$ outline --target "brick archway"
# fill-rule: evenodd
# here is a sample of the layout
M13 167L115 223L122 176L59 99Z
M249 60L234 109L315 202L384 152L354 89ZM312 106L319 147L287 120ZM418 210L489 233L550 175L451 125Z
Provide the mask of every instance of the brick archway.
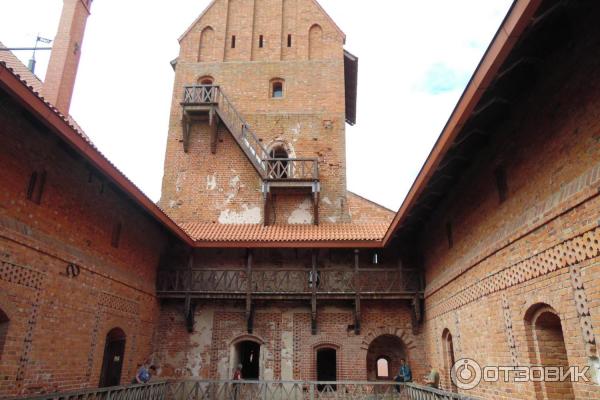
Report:
M379 327L379 328L371 330L364 337L361 344L360 348L366 352L367 352L370 345L373 340L380 336L387 335L397 336L404 344L407 350L408 351L416 349L412 336L407 330L401 328L387 327Z
M367 380L374 380L379 379L377 371L377 359L384 357L388 362L388 377L382 379L392 379L399 369L401 359L405 358L410 365L411 361L411 353L416 347L410 334L402 328L386 327L381 327L370 331L363 339L361 345L361 349L365 351L363 355L365 360Z

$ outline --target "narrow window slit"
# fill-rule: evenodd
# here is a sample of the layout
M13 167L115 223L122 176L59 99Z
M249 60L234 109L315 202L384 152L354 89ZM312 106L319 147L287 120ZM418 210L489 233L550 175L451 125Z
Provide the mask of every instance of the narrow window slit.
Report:
M232 35L231 42L231 48L236 48L236 36L234 35Z

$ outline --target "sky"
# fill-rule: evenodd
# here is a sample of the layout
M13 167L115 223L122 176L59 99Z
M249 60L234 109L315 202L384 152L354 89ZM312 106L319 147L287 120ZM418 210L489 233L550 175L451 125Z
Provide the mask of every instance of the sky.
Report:
M346 49L359 57L359 74L357 124L346 129L348 189L394 210L399 208L476 67L510 7L512 0L319 0L321 4L346 34ZM70 113L96 145L114 164L154 201L159 201L174 75L169 62L177 57L179 48L177 39L206 7L210 0L95 0L93 4L83 44L80 66ZM37 35L51 39L55 36L63 0L0 0L0 41L9 47L33 46ZM38 51L36 73L43 80L49 56L49 51ZM30 51L15 53L25 64L31 56Z

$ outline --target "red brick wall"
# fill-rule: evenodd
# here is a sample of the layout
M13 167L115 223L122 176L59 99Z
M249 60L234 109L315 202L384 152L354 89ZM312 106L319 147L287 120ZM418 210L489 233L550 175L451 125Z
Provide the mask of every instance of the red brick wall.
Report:
M569 365L585 367L598 350L587 342L600 334L600 296L597 288L600 275L598 252L600 237L600 200L598 193L600 186L600 97L596 89L600 81L596 72L600 66L595 22L589 18L574 28L574 40L571 45L561 47L545 60L533 90L525 93L512 105L510 118L498 126L498 139L481 154L425 228L422 243L427 282L425 335L427 355L438 368L443 369L442 332L447 328L452 334L456 359L471 358L483 365L528 365L536 363L529 354L525 314L535 304L546 304L555 309L560 317ZM482 384L470 393L486 398L521 399L534 398L535 385L497 382ZM500 204L493 173L498 164L505 167L508 179L508 199ZM600 398L597 386L578 382L574 387L576 398ZM450 249L446 238L446 224L449 220L453 225L454 246ZM447 371L443 371L445 387L449 388Z
M0 111L0 235L0 308L9 319L4 346L0 360L0 396L73 389L98 386L106 335L110 329L119 326L127 335L122 380L123 384L130 380L138 364L152 353L154 326L159 307L154 296L155 273L166 238L162 230L121 193L86 165L82 159L64 146L44 127L38 124L1 92ZM28 185L32 171L46 171L46 180L39 205L27 199ZM123 224L118 248L111 246L111 238L116 222ZM78 276L67 276L68 264L76 265L80 272Z
M426 372L422 335L412 330L411 311L406 303L389 301L385 303L363 302L361 332L358 336L348 326L354 323L353 310L347 306L320 305L317 314L317 335L311 335L310 309L302 304L266 304L256 307L253 335L247 334L243 308L232 303L221 303L217 302L202 304L196 308L196 321L193 334L186 331L181 304L167 303L162 306L157 336L165 339L159 341L155 357L161 363L163 376L188 377L192 376L215 379L228 379L231 372L231 345L243 339L255 340L261 343L261 357L265 357L261 369L261 379L272 380L316 380L316 348L331 347L337 349L337 380L367 380L367 352L370 344L381 335L394 337L402 344L404 353L415 377L420 377ZM379 349L393 358L397 353L397 349ZM397 372L397 361L392 366L392 373Z
M219 0L212 5L182 40L176 70L161 200L160 204L175 220L183 222L262 223L264 216L260 177L224 126L219 129L216 155L211 153L207 122L198 122L193 125L188 154L183 151L182 105L184 86L198 83L200 77L212 76L267 149L284 142L291 158L319 158L321 190L320 199L320 221L333 223L350 221L346 193L345 126L345 102L343 37L324 13L310 0ZM311 195L277 194L270 223L279 224L314 222ZM308 30L315 22L322 26L323 32L322 57L308 60ZM200 34L208 26L214 30L215 57L206 62L199 62ZM284 98L270 98L270 82L276 78L284 79ZM264 35L264 48L258 48L258 37ZM292 48L287 47L287 34L292 34ZM231 37L236 34L236 49L231 48Z

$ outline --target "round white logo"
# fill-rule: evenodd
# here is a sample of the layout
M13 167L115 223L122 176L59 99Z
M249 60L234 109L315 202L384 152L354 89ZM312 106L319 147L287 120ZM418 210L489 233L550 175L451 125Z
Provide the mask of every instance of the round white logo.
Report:
M452 366L451 375L452 382L459 388L465 390L469 390L474 388L481 382L482 376L482 369L473 359L460 359Z

